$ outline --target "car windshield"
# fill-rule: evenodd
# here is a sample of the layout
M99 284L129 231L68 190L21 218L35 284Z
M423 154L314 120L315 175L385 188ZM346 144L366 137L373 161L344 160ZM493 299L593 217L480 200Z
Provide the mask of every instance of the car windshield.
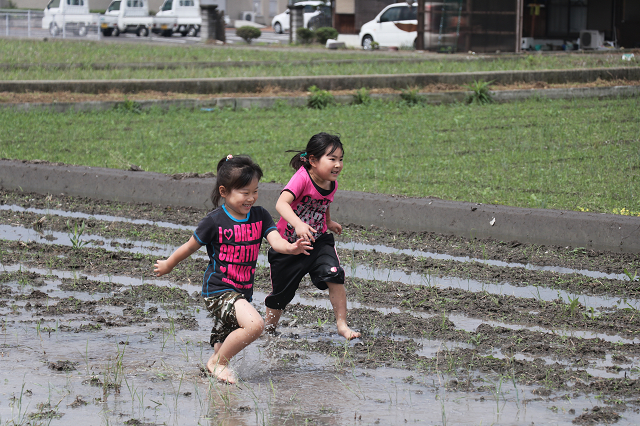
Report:
M116 11L120 10L120 7L121 1L113 1L109 6L107 10L107 12L112 11Z
M60 4L60 0L51 0L48 5L48 8L59 8Z
M172 8L172 0L166 0L161 9L163 11L171 10Z

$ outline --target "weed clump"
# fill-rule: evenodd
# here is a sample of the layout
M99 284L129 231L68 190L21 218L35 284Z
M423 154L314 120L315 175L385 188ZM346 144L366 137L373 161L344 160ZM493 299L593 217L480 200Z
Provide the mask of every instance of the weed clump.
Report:
M332 94L328 91L320 89L315 85L308 88L311 93L308 100L308 107L315 109L323 109L329 106L335 105L335 99Z
M494 101L489 88L493 81L486 82L482 80L479 81L475 80L466 86L472 92L467 99L468 104L476 103L482 105L493 103Z

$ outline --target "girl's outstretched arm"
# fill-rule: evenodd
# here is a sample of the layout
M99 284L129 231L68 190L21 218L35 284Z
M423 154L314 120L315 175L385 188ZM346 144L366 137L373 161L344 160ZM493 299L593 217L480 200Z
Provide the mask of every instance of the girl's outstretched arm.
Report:
M327 228L331 231L338 235L340 235L342 231L342 226L338 223L332 220L331 221L330 210L330 205L327 209L326 214L326 220Z
M167 260L157 260L154 266L154 271L157 276L161 276L172 271L175 266L182 261L198 250L201 246L195 238L192 235L188 242L179 247Z
M303 239L304 238L299 238L296 242L292 244L285 240L280 235L277 231L273 231L268 234L266 238L269 243L274 250L279 253L295 255L305 253L303 254L310 255L309 250L314 250L310 242Z
M295 228L297 236L304 239L306 241L315 241L313 234L317 231L313 228L301 220L295 213L291 207L291 203L295 200L293 194L287 191L283 191L280 196L276 204L276 209L281 216L290 224Z

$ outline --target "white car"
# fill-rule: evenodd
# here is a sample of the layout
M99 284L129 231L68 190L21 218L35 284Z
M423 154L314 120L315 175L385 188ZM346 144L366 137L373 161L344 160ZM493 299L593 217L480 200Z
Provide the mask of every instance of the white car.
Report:
M308 23L311 18L321 13L318 6L330 6L330 4L324 1L312 0L307 1L300 1L295 3L296 6L304 6L303 17L303 26L307 28ZM287 9L286 11L275 16L272 20L272 27L276 33L282 34L290 29L290 18L289 13L291 12Z
M417 36L417 3L410 4L405 2L392 4L386 7L377 15L375 19L364 24L361 28L359 35L360 45L366 50L371 50L376 42L378 46L393 47L415 47ZM440 36L440 21L445 3L425 3L425 15L424 48L432 48L444 43L449 44L454 40L455 34L448 33ZM458 19L457 11L450 9L448 21Z

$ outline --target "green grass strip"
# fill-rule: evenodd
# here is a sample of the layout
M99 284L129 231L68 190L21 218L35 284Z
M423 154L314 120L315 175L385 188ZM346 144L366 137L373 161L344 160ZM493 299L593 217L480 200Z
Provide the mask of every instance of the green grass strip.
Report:
M37 159L81 165L126 169L133 163L146 170L167 173L212 171L219 159L228 154L249 154L257 160L265 172L264 181L287 182L293 172L287 167L290 156L285 149L303 149L311 135L323 131L340 134L345 146L345 167L339 181L341 189L421 197L433 196L445 199L526 207L563 209L640 215L640 101L636 98L623 99L533 100L508 104L417 106L375 101L368 105L331 107L321 110L280 106L272 109L196 111L183 109L137 113L124 111L69 113L0 111L0 158Z

